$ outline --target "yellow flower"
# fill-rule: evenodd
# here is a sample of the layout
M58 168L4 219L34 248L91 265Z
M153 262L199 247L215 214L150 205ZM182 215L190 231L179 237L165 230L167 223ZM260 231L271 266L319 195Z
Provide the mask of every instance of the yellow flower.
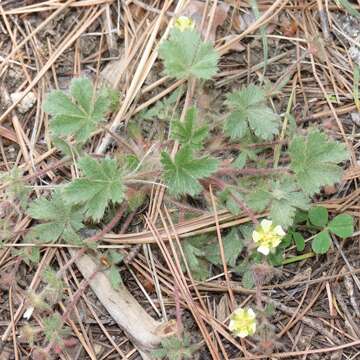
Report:
M275 252L276 247L280 244L283 237L284 237L285 233L281 226L277 224L277 226L273 225L272 221L265 219L261 221L260 226L256 228L253 232L252 236L254 241L258 246L257 251L267 256L271 252Z
M243 309L245 308L237 308L233 313L230 318L229 329L237 336L243 338L250 335L250 336L254 334L256 330L256 315L251 308Z
M195 25L192 19L188 17L184 16L180 16L180 17L176 19L175 23L175 27L181 31L182 32L186 30L193 30Z

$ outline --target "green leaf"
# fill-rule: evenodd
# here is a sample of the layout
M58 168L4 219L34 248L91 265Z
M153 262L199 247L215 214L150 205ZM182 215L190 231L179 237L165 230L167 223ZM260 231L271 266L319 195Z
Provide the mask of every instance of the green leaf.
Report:
M354 6L347 0L338 0L339 2L349 14L355 17L360 18L360 14Z
M235 160L236 161L233 161L231 165L236 168L239 169L241 169L245 167L248 155L244 152L241 152Z
M237 203L232 195L232 192L237 198L242 198L242 195L238 192L232 189L228 188L217 194L219 201L234 215L239 215L242 211L238 203Z
M354 230L354 224L353 217L347 214L340 214L330 221L328 228L331 232L338 236L342 238L346 238L351 236L353 234Z
M14 251L14 255L16 256L20 256L23 261L29 266L32 264L39 264L40 260L40 249L37 247L27 247Z
M249 269L250 270L246 270L243 274L242 281L242 286L247 289L251 289L253 288L255 284L252 271Z
M325 227L327 225L328 221L328 212L327 208L323 207L314 207L309 210L308 215L310 221L313 225L321 227Z
M59 191L55 191L49 200L43 197L36 200L30 205L27 212L32 218L46 222L41 224L33 226L28 235L29 238L32 239L47 243L55 242L61 239L71 244L77 244L81 243L78 231L84 227L83 222L83 210L76 206L72 206L65 203L63 194Z
M188 359L195 358L193 354L196 349L196 346L190 344L190 338L187 334L182 338L177 337L179 336L173 335L175 336L165 337L161 342L161 348L157 349L151 351L152 358L162 358L166 357L166 359L173 360L177 360Z
M205 243L207 243L207 237L195 237L191 239L188 239L182 242L182 248L190 271L193 277L197 280L202 281L208 278L209 274L209 265L203 258L205 254L204 247Z
M276 253L270 253L267 258L271 265L275 266L279 266L283 264L282 263L284 259L284 254L283 249L281 249L278 247L275 252Z
M261 212L265 210L270 205L270 216L273 222L278 225L282 225L285 229L292 225L297 209L306 210L309 206L309 200L305 194L297 188L296 184L291 177L285 177L272 182L268 189L261 187L255 190L246 197L246 202L254 211Z
M108 276L112 287L116 290L119 289L122 284L122 279L118 269L115 265L112 265L109 270L108 272Z
M238 257L243 249L244 245L241 239L237 230L233 228L223 239L223 243L225 259L227 264L232 267L235 266L236 261ZM217 243L215 244L211 244L205 248L205 258L210 262L215 265L223 265L221 258L219 244Z
M121 263L124 257L124 255L114 250L110 250L109 252L108 250L109 260L110 260L112 264L117 264Z
M241 90L231 93L227 98L227 105L233 110L228 117L224 125L224 133L232 139L239 139L243 137L247 134L249 128L254 132L257 137L266 140L272 139L279 132L280 120L279 116L274 113L271 108L266 105L266 100L264 91L259 87L252 85Z
M317 254L325 254L329 250L331 243L332 242L329 234L327 230L326 230L317 234L312 241L312 247L313 251Z
M68 335L69 334L69 330L68 329L63 327L63 322L61 316L57 313L53 313L55 314L49 316L43 320L44 329L44 333L46 338L49 342L53 341L57 344L62 344L62 338Z
M331 185L341 180L343 170L336 164L347 159L348 155L344 145L336 142L327 138L326 135L316 130L312 130L306 137L300 136L296 136L291 143L289 147L289 153L291 161L291 168L295 173L297 180L304 192L310 196L319 191L322 186L327 185Z
M103 121L112 104L112 98L107 91L96 92L90 80L86 78L73 79L70 85L70 93L68 96L65 92L58 90L52 91L47 97L44 103L44 111L52 115L52 119L50 123L51 130L55 136L64 136L73 135L78 142L83 142L87 140L92 132L96 129L98 123Z
M272 188L272 199L271 203L270 212L271 218L275 224L282 225L285 229L292 225L297 209L307 210L309 206L309 200L307 196L302 192L298 189L294 181L291 177L287 177L274 182L273 181Z
M217 63L219 58L218 54L210 43L202 41L199 32L188 30L183 32L175 28L173 28L170 32L169 38L161 44L159 51L159 55L164 62L166 75L180 79L185 79L190 77L194 77L200 79L210 79L217 73Z
M198 180L209 176L217 170L218 162L216 159L205 157L198 159L193 157L193 153L189 147L185 146L178 151L173 162L168 152L162 152L161 157L161 162L164 168L164 179L166 184L169 188L171 194L176 196L186 194L193 196L201 192L202 187Z
M57 275L56 271L49 267L45 269L42 275L43 276L43 280L52 288L60 291L61 290L62 291L64 287L64 284L62 280Z
M107 158L99 160L95 160L88 156L86 156L80 159L78 163L84 174L82 178L76 179L66 186L64 194L66 201L71 204L84 204L85 211L85 215L96 221L100 220L103 216L106 208L110 202L115 203L121 203L124 198L124 187L122 179L122 174L115 160Z
M147 120L151 120L155 118L162 120L169 121L176 113L174 110L176 104L183 94L183 87L179 87L178 89L171 93L171 95L162 100L157 101L151 108L141 112L139 118Z
M7 188L7 194L12 202L18 200L21 207L25 209L27 207L29 194L30 194L30 189L26 185L22 172L19 168L15 166L9 172L1 174L0 179L0 183L10 182Z
M187 112L183 123L177 120L172 122L171 132L171 136L174 140L178 140L180 144L184 145L188 145L192 150L198 150L202 148L204 140L208 137L208 126L196 127L196 109L192 106Z
M297 232L294 232L293 235L293 239L294 239L297 251L302 252L304 250L305 246L305 240L301 233Z
M280 245L278 246L280 246L284 249L288 248L288 247L292 244L293 234L290 230L282 239Z

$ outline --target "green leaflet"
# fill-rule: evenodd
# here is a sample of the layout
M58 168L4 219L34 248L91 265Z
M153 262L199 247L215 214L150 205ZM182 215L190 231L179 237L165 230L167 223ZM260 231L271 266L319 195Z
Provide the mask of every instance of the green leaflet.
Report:
M124 186L122 180L122 174L115 160L108 158L97 160L93 159L87 156L80 159L78 163L84 175L84 176L73 181L65 187L64 195L67 202L71 204L83 204L86 217L89 217L96 221L100 220L103 216L106 208L110 202L115 203L121 203L124 198Z
M348 155L344 145L332 140L328 139L326 135L316 130L312 130L306 137L300 136L296 136L290 144L289 149L289 153L291 160L291 168L294 172L297 180L304 192L310 196L319 191L322 186L327 185L331 185L340 181L343 171L337 164L347 159Z
M43 107L45 112L49 113L52 117L50 124L51 129L54 135L59 137L64 136L73 135L78 142L85 142L96 128L99 123L104 120L107 113L111 108L114 101L113 96L109 96L110 93L106 89L96 92L90 80L86 78L78 78L72 80L70 87L70 91L69 95L62 91L58 90L54 90L48 94Z
M161 157L161 162L164 168L164 179L166 184L169 188L169 192L175 196L187 194L194 196L201 192L202 187L198 180L209 176L217 170L218 165L218 161L215 159L207 157L199 158L195 158L189 146L185 146L178 151L173 161L167 152L162 152Z
M164 62L166 75L180 79L185 79L190 77L194 77L200 79L210 79L217 73L217 63L219 58L218 54L210 43L206 43L202 41L199 33L191 30L181 31L175 28L173 28L170 32L169 38L162 43L159 49L159 55Z

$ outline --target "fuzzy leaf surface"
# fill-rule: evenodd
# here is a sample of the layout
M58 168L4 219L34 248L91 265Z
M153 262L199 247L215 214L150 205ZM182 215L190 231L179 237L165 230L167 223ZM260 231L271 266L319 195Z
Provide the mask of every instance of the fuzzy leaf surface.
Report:
M164 179L169 188L169 192L175 196L187 194L194 196L201 192L202 186L198 180L209 176L217 170L218 164L218 160L209 157L197 158L194 157L190 147L186 146L180 149L175 156L173 161L167 152L162 152L161 157L161 162L164 168Z
M289 147L289 153L291 161L291 168L295 173L297 180L304 192L310 196L319 191L322 186L328 185L332 185L340 180L343 172L341 168L337 164L347 159L348 155L344 145L328 138L325 134L313 129L306 137L300 136L296 136L291 143Z
M232 111L228 117L224 125L224 133L232 139L239 139L245 136L250 128L257 137L266 140L272 139L274 135L278 134L280 124L280 120L279 116L275 114L271 108L266 105L266 99L264 90L258 86L250 85L248 87L232 93L227 97L227 103Z
M190 30L183 31L173 28L170 32L169 38L161 44L159 51L159 55L164 62L165 68L165 74L178 79L185 79L190 77L194 77L200 79L211 79L216 73L219 56L212 45L207 42L203 42L198 32Z
M65 189L64 195L67 202L71 204L84 204L85 211L85 215L96 221L100 220L103 216L106 208L110 202L115 203L121 203L124 198L124 187L122 179L122 174L115 160L107 158L99 160L95 160L88 156L85 156L78 161L79 166L83 172L84 176L71 182Z
M28 214L33 218L43 222L44 223L33 226L28 236L33 239L47 243L52 243L62 239L66 242L72 244L78 244L81 242L78 231L84 227L83 220L83 210L77 206L65 204L63 194L59 191L55 191L51 199L47 199L44 197L38 199L31 203L28 210Z
M196 127L196 117L197 119L196 109L193 107L187 111L184 122L177 121L173 121L171 131L171 136L174 140L178 140L180 144L184 145L188 145L191 149L198 150L202 148L204 140L208 137L208 126Z
M52 115L52 119L50 123L51 130L55 136L64 136L73 135L78 142L83 142L87 140L92 132L96 129L98 123L104 120L106 113L110 110L113 101L108 92L104 90L97 92L88 78L78 78L71 81L70 91L69 95L60 90L53 90L47 97L44 103L44 111Z

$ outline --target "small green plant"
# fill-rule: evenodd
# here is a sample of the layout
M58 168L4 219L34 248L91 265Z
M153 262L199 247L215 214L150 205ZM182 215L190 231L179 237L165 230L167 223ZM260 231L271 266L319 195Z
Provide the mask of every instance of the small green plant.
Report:
M163 42L159 49L159 56L163 59L165 68L165 74L178 79L186 79L192 77L205 80L210 79L216 74L219 56L210 43L203 42L198 32L190 29L182 31L174 27L170 32L169 39Z
M44 104L44 110L53 116L51 123L51 128L55 136L62 136L73 135L77 141L82 142L86 141L89 137L92 131L94 131L99 123L104 120L106 113L110 110L111 102L107 92L103 91L96 93L90 80L86 78L74 79L71 83L69 95L59 90L55 90L49 94Z
M234 140L243 138L250 132L254 133L258 138L266 140L271 139L274 135L278 134L280 122L280 117L274 113L272 109L266 105L266 99L264 90L258 86L250 85L250 86L234 92L228 95L226 103L231 110L231 111L224 124L224 131L227 136Z
M332 242L331 238L331 234L335 235L343 239L349 237L353 234L354 230L354 221L351 215L346 214L342 214L338 215L329 221L328 212L325 207L315 207L310 210L308 215L310 223L316 228L322 230L317 234L316 234L312 241L312 247L313 251L317 254L324 254L328 251L330 247Z
M199 116L195 105L185 109L185 118L181 119L174 105L182 102L182 91L175 92L140 115L139 119L150 123L161 119L165 130L166 141L161 143L160 151L152 151L152 147L160 142L150 136L144 140L141 126L128 129L130 141L120 155L103 157L90 154L88 144L93 132L102 128L108 115L113 111L117 95L109 89L97 89L87 77L71 80L69 92L56 90L49 93L43 108L50 116L50 126L53 143L66 157L73 167L75 176L57 184L55 189L30 202L31 189L15 169L11 176L10 194L34 221L24 240L39 243L63 242L80 246L89 246L89 242L83 242L86 228L112 220L116 211L124 210L136 211L151 193L152 185L163 181L171 201L199 201L204 209L212 211L213 205L208 192L210 185L215 195L217 208L226 209L235 216L244 213L255 223L221 231L226 263L235 276L241 276L243 285L249 288L264 281L273 266L284 265L284 255L291 245L296 244L296 251L302 253L306 248L305 234L314 235L311 245L315 254L325 254L331 246L331 236L350 237L353 231L353 218L345 214L337 215L331 221L325 208L311 208L312 197L325 185L333 185L341 180L343 163L349 157L344 146L316 129L307 129L305 134L296 134L295 121L290 133L268 100L273 95L260 86L252 85L233 91L223 97L223 106L213 110L215 121ZM183 19L170 32L169 37L160 44L159 55L163 61L165 74L173 78L189 81L200 87L217 73L219 56L212 44L203 41L191 22ZM64 285L54 271L44 272L45 289L39 293L28 293L28 316L34 311L48 312L44 322L44 332L49 343L60 344L66 333L63 329L64 318L54 312L54 306L64 295ZM186 258L181 261L185 272L185 259L191 273L196 280L206 280L216 268L224 268L217 235L211 234L185 239L181 244ZM154 356L172 359L192 358L194 349L187 336L166 338ZM93 242L94 253L107 259L105 270L115 290L123 284L118 266L123 260L122 255L112 251L102 253L96 250L96 236ZM15 252L29 265L40 261L40 253L37 247ZM266 212L268 219L257 220L261 213ZM251 321L252 328L245 329L248 335L252 335L254 326ZM237 334L246 334L237 326ZM276 139L281 130L281 139Z
M124 198L124 187L122 179L122 173L114 159L106 158L98 161L88 156L86 156L77 161L84 175L83 177L76 179L64 188L64 197L68 204L77 205L83 205L83 209L86 217L90 217L95 221L99 221L103 216L106 208L111 201L113 204L120 203Z
M155 358L167 359L172 360L191 359L197 347L190 344L190 338L188 335L184 335L184 337L180 338L177 336L173 336L165 338L162 340L160 348L152 351L152 356Z

